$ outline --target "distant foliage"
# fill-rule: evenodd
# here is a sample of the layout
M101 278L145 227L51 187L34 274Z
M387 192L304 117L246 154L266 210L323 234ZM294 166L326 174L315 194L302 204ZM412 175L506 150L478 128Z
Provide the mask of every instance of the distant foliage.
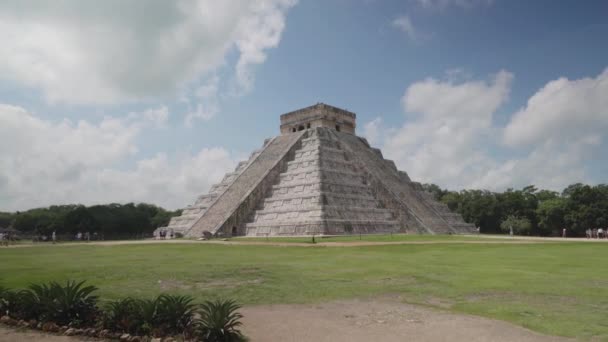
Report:
M472 190L452 191L442 190L434 184L426 184L422 187L430 192L452 210L461 214L466 221L475 224L482 233L504 233L509 231L502 228L505 221L510 217L528 220L530 227L524 234L547 236L547 235L559 235L562 229L566 227L569 236L584 236L586 228L608 228L608 185L603 184L591 186L578 183L569 186L560 193L548 190L540 190L533 186L528 186L519 190L509 189L501 193L484 190Z
M527 235L530 233L531 225L530 221L526 218L522 218L514 216L508 216L501 224L501 230L506 233L508 233L512 230L514 234L519 235Z
M80 205L66 205L32 209L24 212L10 213L0 213L0 227L12 225L16 229L25 233L45 235L49 236L54 231L59 235L73 235L79 232L88 232L106 236L121 235L149 234L158 227L167 225L172 216L180 215L181 211L168 211L154 205L142 203L138 204L129 203L127 204L118 204L96 205L88 207Z

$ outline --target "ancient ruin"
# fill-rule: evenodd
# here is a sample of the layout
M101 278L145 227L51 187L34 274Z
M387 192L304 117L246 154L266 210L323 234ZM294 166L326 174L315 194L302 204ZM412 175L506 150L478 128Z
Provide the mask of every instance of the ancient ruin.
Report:
M384 159L380 149L372 148L364 138L355 135L356 114L345 110L321 103L281 115L280 135L265 141L262 147L251 154L248 160L242 162L220 182L184 210L181 216L172 218L168 226L162 228L187 237L216 236L278 236L401 233L449 234L474 232L474 226L464 222L459 214L451 212L445 204L435 201L431 194L424 191L420 183L412 182L406 172L398 170L393 161Z

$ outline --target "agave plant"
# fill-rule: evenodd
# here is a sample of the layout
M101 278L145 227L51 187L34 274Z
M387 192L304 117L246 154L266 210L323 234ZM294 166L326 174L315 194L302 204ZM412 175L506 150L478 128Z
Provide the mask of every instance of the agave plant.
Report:
M193 303L193 298L188 296L170 295L164 294L158 297L157 322L165 334L172 334L187 333L191 330L196 307Z
M203 341L212 342L238 342L247 340L238 328L243 324L239 321L243 316L236 311L241 308L237 303L231 300L216 300L214 301L206 301L200 305L200 309L198 313L200 317L196 322L196 328L198 337Z
M158 297L154 299L142 299L136 300L136 304L138 309L137 314L137 326L136 330L138 334L148 335L152 333L156 328L158 324L158 316L159 302Z
M110 302L105 305L101 323L104 328L109 330L121 332L136 333L140 324L140 307L138 301L128 297L126 298Z
M32 314L38 317L30 317L44 321L52 321L58 324L65 325L72 325L76 326L90 322L94 319L97 312L97 296L91 294L98 289L94 286L84 286L84 281L78 283L74 281L69 281L63 286L55 282L51 282L47 284L34 284L29 287L29 292L24 294L24 302L32 309L37 306L37 310L33 310Z

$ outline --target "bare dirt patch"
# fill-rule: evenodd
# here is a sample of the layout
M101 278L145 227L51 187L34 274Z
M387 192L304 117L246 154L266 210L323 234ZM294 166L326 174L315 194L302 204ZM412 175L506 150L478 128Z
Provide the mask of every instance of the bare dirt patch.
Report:
M254 341L347 341L351 342L386 341L468 341L526 341L572 341L566 338L542 335L518 326L505 322L468 315L449 313L426 307L400 303L398 298L383 298L376 300L359 300L335 302L313 305L267 305L242 308L244 325L243 330Z
M72 337L48 334L32 330L11 328L0 324L0 342L29 342L34 341L57 342L67 342L90 341L104 341L100 339L82 337Z

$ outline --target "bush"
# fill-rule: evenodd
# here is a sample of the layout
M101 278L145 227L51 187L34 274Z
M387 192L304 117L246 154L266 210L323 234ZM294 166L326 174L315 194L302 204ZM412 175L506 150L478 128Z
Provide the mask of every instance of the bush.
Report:
M85 286L83 282L68 281L64 286L54 282L30 285L28 289L15 291L0 286L0 315L6 314L15 319L34 320L62 325L91 327L96 326L116 332L138 335L169 336L182 335L186 338L196 337L201 340L211 342L230 341L246 341L246 337L239 331L242 315L236 311L241 307L231 300L206 301L198 307L193 302L193 298L188 296L171 295L163 294L153 299L141 299L125 298L107 303L101 312L97 307L97 297L93 293L98 289L93 286ZM196 315L201 318L195 320Z
M176 296L163 294L154 299L137 299L127 298L111 302L106 305L102 319L102 326L107 329L117 332L126 332L131 334L148 335L159 335L159 336L180 334L182 333L189 334L192 329L193 318L195 311L195 305L192 303L193 299L187 296Z
M0 316L9 314L12 310L11 311L11 306L14 301L14 292L8 289L1 286L0 287Z
M192 326L196 307L193 303L193 298L188 296L166 295L160 295L157 300L157 318L156 320L161 330L166 334L190 333Z
M196 331L200 340L208 342L232 342L247 341L246 337L237 329L243 324L239 321L243 316L236 311L241 307L232 300L217 300L215 301L207 301L201 304L199 312L200 318L196 323Z
M126 298L110 302L105 305L102 317L101 324L105 329L133 334L137 333L140 323L139 312L140 308L137 301L129 297Z
M31 286L21 294L21 311L23 312L22 319L34 319L45 322L48 321L61 325L79 326L94 321L97 311L97 296L91 294L98 289L93 286L84 286L84 281L78 283L74 281L68 281L65 286L55 282L51 282L47 284L35 284Z

